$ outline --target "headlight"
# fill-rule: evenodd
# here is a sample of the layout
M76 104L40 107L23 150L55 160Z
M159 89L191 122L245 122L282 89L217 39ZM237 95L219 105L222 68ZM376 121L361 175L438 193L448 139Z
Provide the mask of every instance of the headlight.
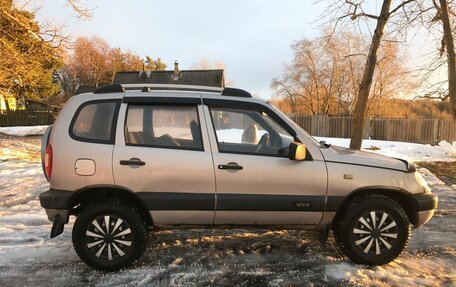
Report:
M415 172L415 177L419 185L425 188L425 192L430 192L431 190L427 183L423 177L419 172Z

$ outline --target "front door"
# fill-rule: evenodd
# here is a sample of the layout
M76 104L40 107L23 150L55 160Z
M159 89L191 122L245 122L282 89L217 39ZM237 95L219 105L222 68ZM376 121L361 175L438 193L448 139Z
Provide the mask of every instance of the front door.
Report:
M118 136L114 150L113 164L114 176L116 185L126 188L136 193L150 210L155 225L180 224L212 224L214 216L215 194L215 183L212 158L205 123L201 118L202 110L199 98L191 99L186 99L185 103L179 103L179 98L173 100L167 99L162 103L159 98L154 100L149 97L144 104L138 98L132 103L122 105L120 116L124 115L125 120L118 120L124 127L118 129L124 136Z
M275 225L291 226L296 225L316 225L321 219L325 207L327 181L324 161L314 161L309 153L306 161L295 161L288 159L288 147L291 142L297 140L280 124L269 115L272 111L261 104L237 105L228 108L225 104L219 105L213 99L205 110L207 117L212 118L213 128L209 128L211 138L216 144L212 145L216 178L216 212L214 224Z

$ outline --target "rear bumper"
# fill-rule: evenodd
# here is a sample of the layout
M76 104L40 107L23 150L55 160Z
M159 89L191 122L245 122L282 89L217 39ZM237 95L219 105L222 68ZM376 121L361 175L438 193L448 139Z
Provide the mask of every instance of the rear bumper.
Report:
M67 223L69 216L69 203L70 199L74 192L70 191L51 189L43 193L39 196L41 207L45 208L48 219L53 222L59 221L61 223Z
M67 210L69 207L69 203L71 196L75 193L72 191L63 190L59 190L53 189L52 188L47 191L43 193L39 196L41 206L46 209L62 209Z
M416 229L420 227L429 221L432 217L436 208L438 207L438 198L436 194L430 193L419 194L413 195L414 200L415 204L415 221L414 225Z

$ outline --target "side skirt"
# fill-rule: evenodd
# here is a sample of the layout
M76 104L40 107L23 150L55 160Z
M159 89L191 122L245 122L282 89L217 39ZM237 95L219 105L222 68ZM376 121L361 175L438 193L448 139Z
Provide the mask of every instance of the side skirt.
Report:
M256 230L267 230L271 231L284 230L316 230L316 225L191 225L179 224L175 225L163 224L158 224L154 226L154 231L169 230L194 229L221 229L219 230L228 229L233 229Z

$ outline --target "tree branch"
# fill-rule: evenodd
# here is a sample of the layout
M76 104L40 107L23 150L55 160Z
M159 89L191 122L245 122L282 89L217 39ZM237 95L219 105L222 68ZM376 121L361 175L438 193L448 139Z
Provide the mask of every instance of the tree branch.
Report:
M415 1L416 0L409 0L405 1L400 4L390 11L389 14L390 16L396 12L400 9L407 5L408 4Z

